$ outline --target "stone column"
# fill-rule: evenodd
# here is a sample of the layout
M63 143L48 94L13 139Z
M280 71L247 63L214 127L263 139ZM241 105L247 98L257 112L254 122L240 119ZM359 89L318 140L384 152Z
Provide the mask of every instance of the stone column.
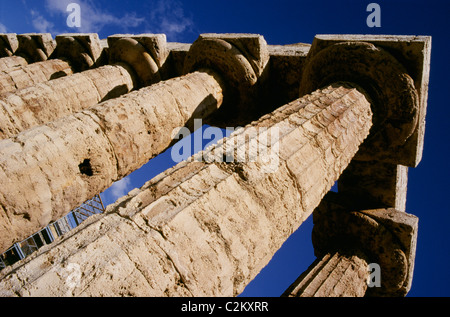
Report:
M411 286L417 229L417 218L405 213L407 185L407 166L416 167L422 154L431 39L427 37L401 37L346 35L322 35L316 37L311 48L302 77L301 92L306 92L329 81L348 80L365 91L374 112L374 125L368 138L338 181L338 194L329 192L314 215L313 243L318 260L287 289L285 296L405 296ZM352 272L361 272L354 276L354 286L358 291L349 290L336 284L336 269L330 275L329 262L332 268L339 257L352 262ZM372 262L381 266L381 287L368 288L364 280L364 266ZM346 276L339 270L341 279ZM355 263L355 256L360 259Z
M0 71L7 71L14 68L26 65L28 64L25 58L24 58L20 56L9 56L11 57L6 57L0 58Z
M34 84L69 75L73 73L69 63L58 59L57 59L34 63L29 65L10 68L0 73L0 96L13 91L30 86Z
M20 132L30 128L82 110L93 106L102 101L122 95L134 89L156 82L161 79L158 66L151 69L145 69L145 73L139 73L139 70L149 64L156 65L156 63L149 54L149 48L144 46L139 42L130 37L114 43L109 49L112 59L111 64L88 70L72 75L34 85L7 95L0 99L0 139L13 136ZM165 35L148 35L144 37L152 40L149 45L154 44L164 53L154 57L159 58L158 62L162 64L168 55L165 49ZM71 47L78 47L72 43L78 43L72 37L64 36L58 40L62 46L55 52L61 55ZM125 47L121 45L122 41L129 41L133 43ZM78 52L78 60L89 58ZM123 56L117 57L117 52L121 52ZM85 67L91 63L85 62ZM84 64L80 60L78 64ZM133 59L129 60L130 55Z
M355 211L350 211L345 205L345 200L336 193L328 193L313 215L314 225L312 237L316 256L320 259L326 259L330 253L344 253L346 258L360 258L359 264L354 265L353 270L361 271L359 280L356 276L353 285L361 291L352 293L343 288L334 288L334 295L339 296L405 296L411 287L414 265L418 226L418 219L414 216L392 208ZM329 274L328 270L318 265L314 265L315 280L320 280L323 285L332 285L336 283L333 275ZM297 290L294 296L309 296L314 294L298 286L308 283L308 277L302 276L289 288ZM379 266L379 279L377 284L372 284L363 277L368 277L370 272L369 266L372 262Z
M2 236L2 248L11 245L11 239L18 240L22 239L53 220L57 219L78 205L109 187L112 183L133 171L169 146L172 140L171 131L177 127L183 127L192 116L201 117L211 113L220 106L222 98L222 89L214 76L203 72L195 72L182 77L166 81L99 104L89 109L25 131L13 138L5 139L0 142L0 156L1 176L8 180L0 185L2 212L2 232L10 232Z
M367 280L369 276L368 265L365 255L361 254L344 253L340 252L328 253L322 257L317 259L282 295L284 297L364 297L367 287Z
M335 84L294 101L236 131L229 137L159 175L108 208L106 213L87 220L66 239L50 250L46 250L16 267L4 269L0 286L14 295L112 296L237 296L269 261L282 244L312 212L348 164L369 132L372 118L370 106L363 94L350 87ZM71 289L65 282L65 268L69 265L78 266L83 275ZM165 124L161 128L167 132L171 126ZM134 113L118 111L117 116ZM200 73L194 76L211 76ZM122 140L116 144L128 144ZM31 267L42 267L38 271Z
M0 186L1 203L5 212L3 225L11 234L6 240L19 239L17 235L26 237L52 220L56 219L93 196L104 190L118 180L140 167L170 145L175 135L170 134L173 129L191 125L194 118L208 118L222 105L224 82L236 84L237 75L232 73L210 71L197 62L192 68L192 73L148 87L98 105L89 109L23 132L12 138L0 142L0 165L10 183ZM150 54L143 51L143 45L154 45L154 56L166 56L165 47L160 41L166 37L144 35L133 38L125 38L120 35L111 37L110 43L113 49L110 58L113 60L125 58L139 76L141 84L148 84L153 80L150 71L157 75L159 64L142 61L141 57L151 62ZM240 59L231 57L227 60L231 70L235 68L245 69L245 56L239 55ZM244 35L238 40L256 39L262 52L265 48L263 41L259 40L260 36ZM12 184L26 196L13 194ZM214 54L214 50L210 50L212 56L220 56L224 51ZM230 92L225 96L225 100L235 97ZM251 78L253 84L257 83L257 76ZM195 50L189 54L198 54ZM46 113L51 113L54 109L50 109ZM28 175L37 175L31 179ZM85 96L85 91L79 94ZM247 88L252 86L247 83ZM205 67L211 66L205 63Z
M317 259L285 292L282 296L297 297L352 297L375 296L405 296L411 287L417 238L418 220L415 216L393 209L379 209L351 212L341 205L337 193L328 193L314 214L313 242ZM379 272L374 272L376 281L369 280L372 269L369 265L374 263Z
M133 90L133 80L126 66L118 65L108 65L72 75L41 83L14 92L6 95L0 100L0 139L11 137L34 126L55 120L63 116L78 112L95 105L103 100L111 97L115 97Z
M102 54L103 49L101 48L100 41L97 34L68 34L56 36L56 47L48 60L33 63L25 66L12 68L4 71L0 73L0 95L43 82L72 74L74 72L79 72L98 66L98 62Z
M224 88L226 97L223 106L211 120L215 126L221 127L242 125L258 119L262 115L266 113L261 110L262 91L266 83L270 69L269 54L266 41L262 36L255 34L222 34L208 33L201 35L192 45L184 61L183 72L188 73L204 67L212 69L224 79Z

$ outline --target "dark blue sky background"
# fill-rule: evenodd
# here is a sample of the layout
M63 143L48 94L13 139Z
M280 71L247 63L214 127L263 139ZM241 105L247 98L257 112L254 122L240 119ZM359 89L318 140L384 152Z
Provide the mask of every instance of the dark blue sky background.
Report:
M419 232L413 286L408 296L450 296L450 269L449 271L450 251L448 228L450 221L448 164L450 153L449 111L450 73L448 58L450 50L450 2L445 0L402 1L398 0L382 1L347 0L343 1L295 1L195 0L189 1L167 0L143 1L103 0L99 1L35 0L0 0L0 32L26 33L31 32L49 32L53 35L70 32L96 32L102 38L119 33L166 33L168 41L192 43L201 33L257 33L263 35L269 44L311 43L315 34L382 34L405 35L432 35L431 69L424 153L422 161L416 169L409 169L407 212L419 216ZM279 296L314 259L310 238L312 223L309 219L285 244L272 261L246 289L243 296ZM164 156L154 160L132 176L103 195L106 202L111 202L114 195L123 194L172 165ZM67 13L65 9L70 1L81 4L81 29L66 27ZM366 7L371 2L377 2L381 8L381 28L369 28L366 23L367 16Z

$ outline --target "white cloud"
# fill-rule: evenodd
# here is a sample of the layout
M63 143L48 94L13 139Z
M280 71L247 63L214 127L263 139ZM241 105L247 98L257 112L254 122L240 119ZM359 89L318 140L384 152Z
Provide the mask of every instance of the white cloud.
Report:
M111 25L118 26L126 30L128 27L136 27L142 24L146 20L142 17L138 17L133 13L125 13L121 18L114 15L99 8L93 1L85 0L79 0L75 2L80 5L81 17L81 27L75 32L84 32L88 33L91 32L98 33L101 29L107 25ZM73 0L46 0L46 6L50 13L57 13L66 17L71 13L66 11L68 4L74 2Z
M49 21L37 12L33 10L31 10L32 23L37 32L43 33L52 32L54 27L54 24Z
M45 0L45 4L43 8L30 10L33 28L38 32L57 34L66 33L100 33L104 27L113 27L115 33L165 33L169 41L174 41L181 40L181 37L187 33L192 31L194 24L192 18L185 12L182 1L176 0L157 0L149 2L142 2L140 11L138 13L134 12L128 12L119 7L110 12L107 8L101 6L102 2L90 0ZM67 26L66 22L68 17L73 11L67 11L67 6L71 3L77 3L80 7L80 14L81 26L77 28ZM0 30L7 30L0 22Z
M113 184L109 189L111 196L114 201L123 196L127 194L132 189L131 186L131 182L130 178L125 177L118 181Z
M1 23L0 24L0 33L8 33L7 30L6 26Z
M192 19L185 14L181 1L176 0L159 0L151 4L149 15L149 21L152 21L148 27L150 29L149 33L162 33L166 34L168 38L174 37L175 38L184 32L189 31L193 24Z
M106 26L111 26L119 28L118 33L130 33L134 32L145 33L162 33L166 34L168 39L172 41L184 33L190 31L193 25L193 20L185 13L182 2L175 0L159 0L148 2L142 2L142 12L137 13L124 11L121 14L109 12L100 6L99 2L95 2L91 0L46 0L45 7L49 15L59 15L65 23L67 16L71 13L66 11L68 4L75 2L80 5L81 17L81 27L75 30L67 27L66 32L88 32L98 33ZM35 26L39 31L44 29L53 30L53 25L41 16L36 16L34 22ZM129 29L138 27L142 31L129 30Z

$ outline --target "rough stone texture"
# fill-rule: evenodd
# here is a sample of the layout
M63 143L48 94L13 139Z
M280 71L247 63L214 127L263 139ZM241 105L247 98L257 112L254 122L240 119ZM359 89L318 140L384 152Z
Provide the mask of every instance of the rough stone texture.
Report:
M372 128L368 138L338 181L338 194L329 192L314 214L313 242L316 254L319 258L331 252L346 250L350 246L356 251L365 253L373 261L381 264L383 287L370 289L365 295L380 296L405 296L410 289L414 264L417 229L417 218L405 213L408 166L417 167L422 155L431 50L431 37L371 35L317 35L303 64L300 95L333 82L344 81L351 83L367 96L374 114ZM323 277L322 269L317 265L317 275ZM382 208L367 211L372 208Z
M193 118L203 118L215 111L220 106L222 99L222 89L214 76L203 72L197 72L182 77L162 82L105 102L91 108L27 130L11 138L0 141L0 176L3 180L0 185L1 227L2 231L0 249L4 250L15 242L19 241L64 215L69 211L108 187L114 182L143 165L151 158L164 150L173 141L169 131L183 126ZM87 89L78 92L80 96L87 96ZM110 81L108 77L101 76L102 81ZM60 93L65 90L56 89L54 91ZM107 83L98 86L104 89ZM17 117L24 118L24 113Z
M414 167L418 165L422 157L425 128L425 120L427 105L432 41L430 36L404 36L382 35L318 35L315 47L320 49L334 43L345 41L362 41L372 43L393 55L405 68L409 76L413 79L416 90L419 97L418 108L416 115L417 124L412 134L402 148L401 154L392 151L391 155L396 154L399 156L395 161L391 159L394 163Z
M340 86L327 88L291 102L234 133L229 137L156 177L109 207L106 213L89 219L64 239L58 240L53 248L43 250L1 272L0 286L5 290L5 295L17 296L125 296L229 296L239 294L267 263L284 242L311 213L348 164L369 131L372 116L368 102L357 90ZM243 147L253 151L252 142L258 142L260 135L247 138L255 130L279 137L270 140L270 155L275 155L277 164L274 169L273 161L263 157L247 162L218 162L225 154L237 157ZM66 283L70 268L78 265L82 275L78 283ZM164 127L167 132L168 125L160 122L154 127ZM171 107L157 107L162 110ZM130 135L138 135L134 130Z
M119 96L132 90L133 88L133 81L127 68L119 65L107 65L101 67L46 82L40 83L30 87L25 88L3 96L0 100L0 138L5 138L13 136L20 132L37 125L52 121L69 114L77 112L95 105L102 101Z
M73 74L72 69L69 63L58 59L34 63L21 67L17 67L0 72L0 95L20 89L31 86L35 84Z
M320 257L327 253L337 250L347 249L351 247L367 255L369 263L379 263L381 271L381 288L370 288L369 295L378 296L405 296L411 287L414 265L418 226L418 219L414 216L392 208L354 211L349 210L343 204L348 200L335 193L328 193L314 212L314 225L312 238L316 256Z
M28 63L25 58L24 58L20 56L9 56L11 57L6 57L0 58L0 71L7 71L13 68L15 68L20 66L24 66L28 64Z
M139 36L123 35L110 36L109 60L112 64L84 71L68 77L46 82L50 74L35 76L31 81L34 85L25 89L16 91L0 100L0 138L9 137L32 127L87 108L95 105L99 102L122 95L136 88L154 83L161 80L160 70L163 66L168 54L165 35L152 35L144 34ZM31 64L24 69L26 73L42 72L41 68L51 72L51 66L57 64L63 64L78 71L98 66L104 58L104 50L96 34L64 34L56 37L58 45L51 55L57 60ZM32 35L20 35L19 41L22 45L21 51L31 52L32 49L39 50L36 46L41 43L46 43L51 40L44 33L42 36ZM6 75L4 80L0 76L0 84L5 80L9 83L4 89L10 91L19 84L14 81L26 80L30 76L25 76L21 70L15 70L14 74L18 77L13 79ZM59 59L68 60L68 64ZM24 82L22 86L30 86Z
M323 257L315 261L285 292L282 296L287 297L363 297L367 289L367 279L369 275L367 262L364 255L348 255L337 252L333 254L328 253Z

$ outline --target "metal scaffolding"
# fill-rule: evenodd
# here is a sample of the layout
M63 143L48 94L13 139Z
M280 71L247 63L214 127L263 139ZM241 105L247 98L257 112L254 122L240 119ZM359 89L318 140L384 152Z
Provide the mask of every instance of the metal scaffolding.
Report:
M85 202L80 206L71 211L63 217L50 224L41 230L27 238L21 241L16 243L3 253L0 256L0 270L26 257L36 251L44 245L51 244L55 239L55 238L63 235L79 225L89 217L95 214L103 213L105 210L100 194Z

